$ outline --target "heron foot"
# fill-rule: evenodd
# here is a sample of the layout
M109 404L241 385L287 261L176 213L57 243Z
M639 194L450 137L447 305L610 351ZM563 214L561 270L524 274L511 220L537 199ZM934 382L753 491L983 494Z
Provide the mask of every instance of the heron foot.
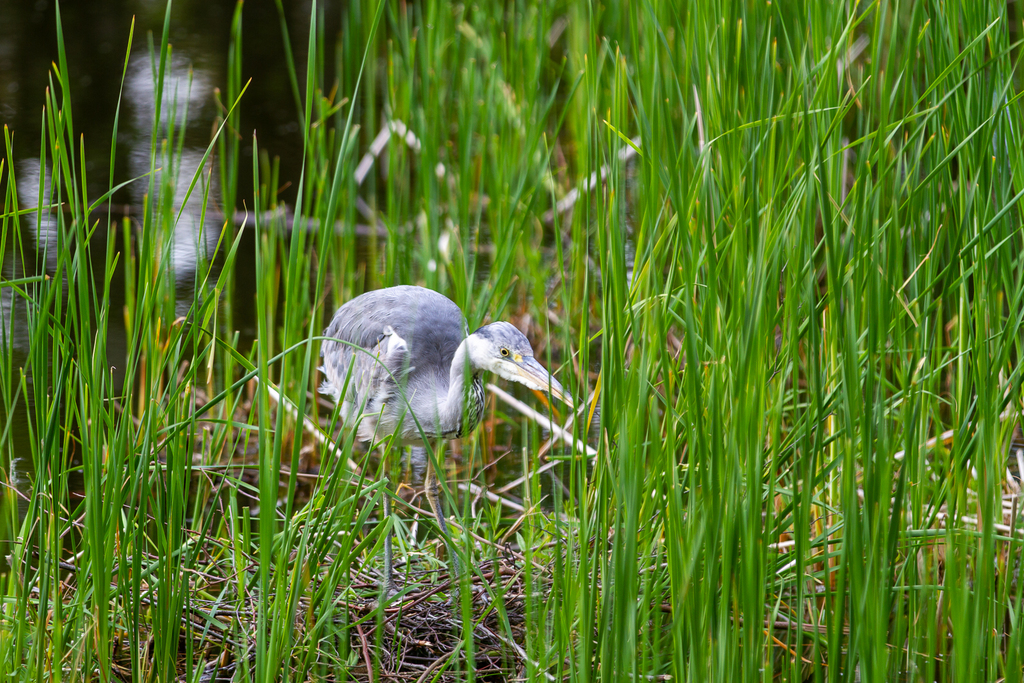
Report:
M453 582L449 588L447 600L445 602L446 606L455 613L460 612L461 602L461 591L458 582ZM470 602L472 603L479 599L483 600L485 604L489 604L490 600L486 590L483 586L471 583L469 587L470 595Z
M390 604L394 598L398 596L401 591L398 587L393 577L389 577L382 581L380 587L379 597L375 598L370 601L370 606L373 610L381 606L386 606Z

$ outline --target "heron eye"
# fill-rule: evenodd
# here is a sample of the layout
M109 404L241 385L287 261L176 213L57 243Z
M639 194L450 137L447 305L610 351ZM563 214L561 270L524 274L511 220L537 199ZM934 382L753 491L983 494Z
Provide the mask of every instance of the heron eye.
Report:
M506 348L501 348L500 352L503 357L505 357L509 356L509 350Z

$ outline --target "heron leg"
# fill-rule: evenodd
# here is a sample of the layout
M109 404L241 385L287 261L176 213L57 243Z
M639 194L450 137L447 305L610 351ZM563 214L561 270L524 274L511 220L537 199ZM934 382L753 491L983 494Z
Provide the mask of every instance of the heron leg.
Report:
M384 575L382 581L382 589L384 596L384 600L387 600L399 592L394 579L393 566L392 534L389 529L386 533L384 543ZM390 486L385 483L385 488L383 502L383 517L382 522L386 522L390 520L392 514L390 494Z
M461 574L461 566L450 535L449 528L446 521L442 504L439 494L439 490L437 474L428 458L424 481L427 499L434 514L446 543L450 559L451 577L456 581Z

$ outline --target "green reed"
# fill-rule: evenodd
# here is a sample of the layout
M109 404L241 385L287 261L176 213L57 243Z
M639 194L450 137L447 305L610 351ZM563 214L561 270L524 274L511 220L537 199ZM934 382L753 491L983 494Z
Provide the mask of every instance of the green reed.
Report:
M506 542L524 557L523 673L532 680L670 677L679 680L1021 680L1021 523L1006 458L1021 409L1022 240L1018 205L1024 161L1016 20L1004 3L524 3L508 7L367 1L346 4L341 33L328 36L318 3L300 32L279 3L288 75L304 136L291 225L277 212L283 178L237 115L246 105L245 6L236 4L219 124L199 168L182 168L185 124L163 88L171 54L171 6L148 46L156 81L149 174L131 180L112 165L103 196L90 196L62 41L46 94L37 197L17 194L16 133L5 129L2 291L21 307L28 350L0 354L3 470L31 462L30 491L4 490L1 527L8 557L0 630L2 673L28 679L201 679L212 652L229 651L239 681L362 677L363 654L350 648L353 630L383 621L346 609L355 568L379 567L384 534L376 513L399 472L397 452L376 470L345 433L331 451L276 402L277 391L303 416L315 416L319 336L330 310L365 289L412 282L440 289L464 308L471 326L510 316L528 317L542 357L583 407L571 430L598 452L540 448L548 435L493 399L487 416L509 425L524 514L460 493L455 479L489 486L494 435L482 430L465 440L445 492L463 524L452 531L463 562L495 557ZM176 303L173 248L187 186L207 228L221 237L195 273L192 300ZM255 242L257 343L240 348L234 282L242 240ZM473 680L474 618L465 581L455 608L462 618L461 649L434 674ZM147 184L140 228L115 222L100 206L126 181ZM13 267L32 249L18 223L49 226L45 276ZM394 134L360 186L354 170L385 122L404 122L416 143ZM435 550L413 537L406 514L392 519L398 550L432 564ZM108 331L116 324L128 332L123 387L110 371ZM13 451L14 405L25 409L30 458ZM515 637L500 590L490 587L507 639ZM584 190L570 211L549 213L574 187ZM300 473L312 456L320 475L306 488ZM239 197L240 174L252 174L255 196ZM229 209L245 205L252 220L238 229ZM115 286L127 293L123 312L108 305ZM253 166L242 168L243 144L252 148Z

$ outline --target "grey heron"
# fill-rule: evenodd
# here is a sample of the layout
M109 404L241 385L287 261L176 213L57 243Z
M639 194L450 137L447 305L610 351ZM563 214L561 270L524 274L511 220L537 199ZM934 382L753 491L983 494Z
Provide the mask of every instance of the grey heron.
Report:
M536 361L530 341L509 322L490 323L470 334L460 307L442 294L417 286L396 286L362 294L340 306L326 330L321 350L325 380L319 390L339 403L341 424L355 431L358 440L378 443L392 435L401 445L419 445L460 438L474 430L481 420L484 403L482 372L491 372L534 389L549 392L570 406L572 402L558 381ZM428 459L425 480L425 494L447 544L450 537L439 495L437 475ZM391 536L385 537L383 589L387 598L397 592L393 577ZM461 572L456 554L449 545L453 578ZM391 515L389 495L384 496L384 517Z

